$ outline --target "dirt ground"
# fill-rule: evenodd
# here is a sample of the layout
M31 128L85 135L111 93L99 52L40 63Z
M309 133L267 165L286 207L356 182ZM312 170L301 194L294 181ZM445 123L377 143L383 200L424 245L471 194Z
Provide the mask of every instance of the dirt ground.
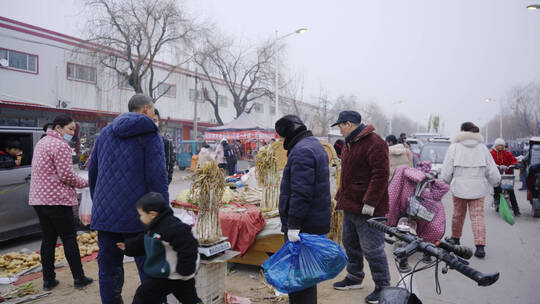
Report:
M266 283L263 275L259 267L235 264L228 264L231 266L228 271L226 279L226 288L229 293L236 296L247 297L254 303L288 303L287 297L276 297L271 289ZM73 280L68 267L57 271L57 278L61 284L55 288L49 296L28 303L41 303L46 304L59 303L96 304L101 303L99 296L99 286L97 281L98 273L97 261L93 260L84 264L84 267L86 275L95 279L95 282L86 288L81 290L77 290L73 288ZM337 291L332 288L332 283L339 279L343 278L345 274L343 273L335 279L318 284L318 303L338 303L342 304L363 303L363 298L373 290L373 283L369 277L366 277L364 289L351 291ZM131 303L135 291L139 284L139 280L134 262L125 263L125 281L122 295L125 303ZM40 291L42 284L42 278L32 281ZM169 301L170 304L177 303L174 301Z

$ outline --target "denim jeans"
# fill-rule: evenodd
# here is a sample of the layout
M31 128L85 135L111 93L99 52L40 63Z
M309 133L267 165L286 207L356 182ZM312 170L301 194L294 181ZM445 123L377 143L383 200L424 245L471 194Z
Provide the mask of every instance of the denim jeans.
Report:
M343 230L342 234L343 244L349 260L347 267L347 277L352 280L358 282L362 282L365 276L363 258L365 257L371 270L373 280L377 286L381 287L390 285L390 276L388 263L384 249L385 245L384 236L383 232L368 226L367 221L370 217L364 215L356 214L344 211L343 218Z
M73 212L71 206L46 206L33 206L38 216L42 233L42 240L40 252L43 271L43 281L51 281L55 279L54 263L56 242L59 235L61 239L64 247L64 252L72 273L73 279L78 279L84 276L78 245L76 239L76 235Z
M100 293L102 304L118 304L123 303L121 295L124 281L124 270L123 265L124 253L117 247L116 243L121 242L125 240L136 236L139 233L131 233L127 234L101 231L98 231L98 241L99 251L98 255L99 277ZM135 257L135 260L141 282L143 283L146 279L143 269L145 257L141 256L139 257Z

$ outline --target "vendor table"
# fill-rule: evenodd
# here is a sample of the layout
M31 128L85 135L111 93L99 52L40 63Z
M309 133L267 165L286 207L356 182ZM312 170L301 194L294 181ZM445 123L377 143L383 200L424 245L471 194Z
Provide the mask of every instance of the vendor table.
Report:
M272 254L277 252L284 244L284 236L281 230L281 226L280 217L266 219L266 224L262 231L260 231L251 247L249 249L243 256L237 256L229 260L229 262L259 266L263 264L270 256Z

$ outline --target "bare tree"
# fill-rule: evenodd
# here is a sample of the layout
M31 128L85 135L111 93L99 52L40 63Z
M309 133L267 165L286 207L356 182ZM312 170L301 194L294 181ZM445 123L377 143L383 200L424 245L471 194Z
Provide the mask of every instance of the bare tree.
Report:
M530 83L524 86L516 86L509 91L507 104L516 118L516 121L527 136L538 134L540 134L540 84L536 83Z
M273 75L271 67L274 51L272 42L263 42L253 50L249 47L243 47L237 44L231 39L224 38L222 34L207 35L201 46L195 49L193 60L201 69L205 77L202 81L207 81L213 93L210 93L206 89L204 95L205 100L209 102L214 109L214 114L218 123L222 126L223 122L219 112L219 95L217 87L218 84L224 84L232 97L237 118L244 112L250 113L255 105L254 101L264 96L271 96L271 92L268 88Z
M318 103L317 112L314 118L315 123L312 131L318 136L327 136L329 131L330 122L333 118L332 111L332 107L333 103L328 96L328 94L321 84L320 88L319 95L317 99Z
M86 7L92 16L86 24L86 31L87 41L97 47L93 52L103 66L114 71L124 79L138 93L147 93L156 101L170 90L170 86L157 90L167 79L187 59L171 58L166 58L166 54L172 54L179 46L189 44L195 29L194 21L188 18L174 0L157 0L153 1L137 0L85 0ZM169 61L175 60L180 62L172 65L159 65L163 69L168 70L167 75L156 81L156 61L160 56Z

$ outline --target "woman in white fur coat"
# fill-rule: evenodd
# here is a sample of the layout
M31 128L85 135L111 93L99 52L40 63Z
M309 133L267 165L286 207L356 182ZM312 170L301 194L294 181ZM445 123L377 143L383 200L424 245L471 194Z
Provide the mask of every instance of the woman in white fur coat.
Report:
M452 239L455 244L458 244L461 236L467 209L469 208L470 216L476 249L475 256L481 258L485 257L486 231L484 219L484 198L488 193L489 189L494 187L500 183L501 177L493 159L484 143L483 137L478 133L479 128L470 122L466 122L461 125L461 132L454 137L446 155L441 173L442 179L449 184L453 195L454 211L452 219Z

